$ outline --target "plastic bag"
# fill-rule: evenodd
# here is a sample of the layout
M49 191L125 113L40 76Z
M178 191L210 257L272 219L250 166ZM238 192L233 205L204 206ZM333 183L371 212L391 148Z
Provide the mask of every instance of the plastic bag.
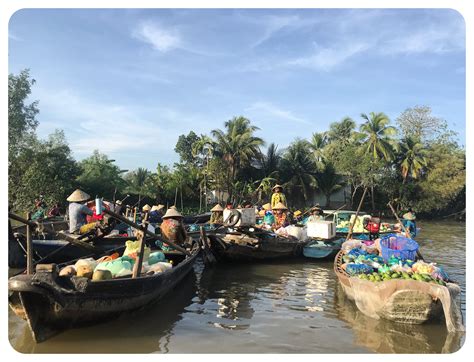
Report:
M133 241L129 240L124 244L126 244L126 248L124 252L123 256L127 256L132 258L135 259L137 258L140 251L140 242L139 240ZM149 258L151 251L151 249L147 246L145 246L144 251L143 262L147 262Z
M359 240L353 239L349 239L342 244L341 249L346 253L355 248L360 248L362 244L363 243Z
M83 259L80 259L76 262L74 266L77 271L81 266L86 266L92 270L94 270L97 265L97 261L92 258L87 258Z
M346 265L346 272L351 276L359 274L368 274L373 272L374 270L371 266L364 264L362 264L350 263Z
M134 259L126 256L123 256L110 261L107 261L100 263L96 266L95 270L108 270L112 273L112 277L114 277L132 274Z
M159 262L163 262L165 259L166 258L164 253L160 251L156 251L158 252L154 252L149 255L148 264L151 265L155 264Z
M166 271L172 268L172 264L167 262L158 262L158 263L151 265L149 269L148 268L148 273L153 272L154 274L158 274Z

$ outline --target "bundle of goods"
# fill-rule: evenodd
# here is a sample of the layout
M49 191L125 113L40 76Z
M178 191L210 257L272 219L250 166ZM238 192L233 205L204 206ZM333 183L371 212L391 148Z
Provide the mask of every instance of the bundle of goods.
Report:
M402 279L436 283L444 286L449 281L449 277L442 268L433 263L427 263L421 260L415 261L418 245L414 240L399 236L393 235L389 235L383 238L374 241L351 239L342 244L342 249L344 253L342 267L349 275L374 282L384 281L392 279Z
M300 241L305 241L308 237L306 228L293 225L290 225L286 227L282 227L276 230L275 233L280 236L287 237L292 236L299 240Z
M60 270L59 276L74 276L85 277L94 281L103 280L121 277L130 277L133 273L133 268L137 260L140 248L140 241L128 241L125 243L126 249L121 257L118 252L108 256L104 256L96 260L92 258L80 259L73 265L67 266ZM144 251L141 274L148 276L164 272L172 267L172 262L167 260L164 253L160 251L151 253L150 247L145 247Z

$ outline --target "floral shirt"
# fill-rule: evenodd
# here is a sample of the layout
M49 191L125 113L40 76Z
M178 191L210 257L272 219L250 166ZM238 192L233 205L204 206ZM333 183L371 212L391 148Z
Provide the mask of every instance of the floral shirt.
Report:
M275 219L275 229L279 229L281 227L285 227L289 225L288 219L286 213L282 213L281 215L277 215L277 214L274 215Z
M161 232L164 238L171 241L176 243L181 244L185 241L187 235L184 227L181 221L175 220L177 219L168 218L162 221L161 227Z

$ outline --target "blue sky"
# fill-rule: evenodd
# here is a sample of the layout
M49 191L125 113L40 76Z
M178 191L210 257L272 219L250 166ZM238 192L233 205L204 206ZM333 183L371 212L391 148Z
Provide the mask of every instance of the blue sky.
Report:
M267 143L274 142L282 149L297 137L308 138L312 132L327 130L330 123L348 116L361 123L360 113L384 111L394 121L404 109L418 105L429 105L436 116L446 119L451 128L459 132L460 143L465 144L465 25L462 16L454 10L328 9L182 10L164 9L62 9L29 9L16 12L9 22L9 73L16 73L28 67L36 81L31 98L39 100L39 136L45 137L57 128L62 128L77 160L88 157L95 148L114 158L120 167L130 169L142 166L154 171L158 162L168 164L178 161L174 148L179 135L193 130L199 134L223 127L225 121L235 116L244 115L261 129L258 133Z

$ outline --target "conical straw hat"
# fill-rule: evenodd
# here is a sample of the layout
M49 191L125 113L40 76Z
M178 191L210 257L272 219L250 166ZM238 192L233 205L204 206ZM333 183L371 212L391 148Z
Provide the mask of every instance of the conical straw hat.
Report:
M161 218L164 219L172 217L183 217L176 209L170 208L166 211L166 214Z
M169 207L171 208L170 209L178 210L176 209L178 208L174 205L173 205Z
M272 191L277 188L279 188L283 189L283 186L278 184L276 184L272 189Z
M82 202L86 201L90 199L90 195L79 189L76 189L67 199L67 201L72 202Z
M142 210L145 211L149 211L151 210L151 206L148 204L147 204L143 206Z
M220 204L218 204L214 206L210 211L222 211L224 210Z
M264 210L271 210L271 204L269 203L264 204L262 207Z
M164 208L164 205L160 204L158 205L154 205L151 209L151 211L158 211Z
M275 210L287 210L287 208L283 203L279 202L272 208Z
M407 213L403 215L403 218L407 220L415 220L416 218L416 216L411 212L407 212Z

